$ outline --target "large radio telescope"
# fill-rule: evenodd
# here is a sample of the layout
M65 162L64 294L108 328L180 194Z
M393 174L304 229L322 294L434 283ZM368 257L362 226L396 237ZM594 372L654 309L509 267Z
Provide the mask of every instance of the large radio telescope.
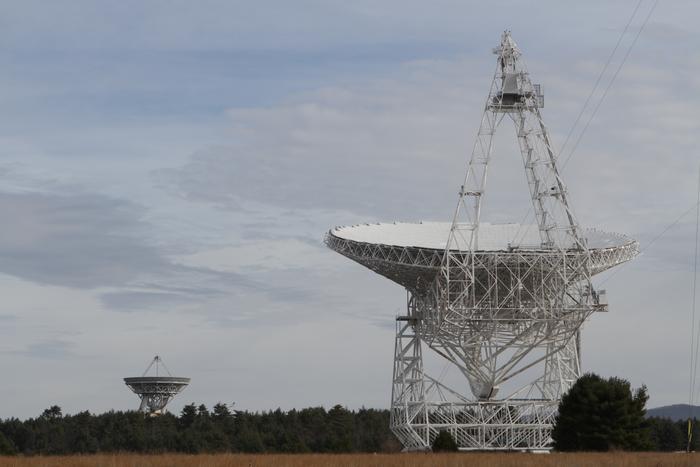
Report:
M140 397L141 402L138 410L153 416L163 414L166 406L174 396L181 392L190 383L190 378L178 377L173 377L160 357L157 354L146 369L142 376L138 377L130 377L124 378L125 384L135 393ZM160 370L161 365L166 372L167 376L161 375ZM147 376L152 368L154 373L153 375Z
M551 450L551 429L561 397L579 377L581 372L580 329L586 319L595 311L608 311L604 291L593 288L592 276L633 258L638 254L638 243L626 236L580 228L570 208L568 194L557 167L557 159L540 112L544 102L539 85L532 84L517 46L507 30L495 50L497 65L453 221L445 222L365 224L331 229L324 240L330 248L405 287L408 293L407 314L397 317L390 427L406 450L428 450L439 431L449 431L461 450ZM532 225L480 223L482 197L485 191L487 169L492 154L494 133L506 115L514 122L536 222ZM451 387L424 372L423 352L427 346L459 370L466 380L462 387Z

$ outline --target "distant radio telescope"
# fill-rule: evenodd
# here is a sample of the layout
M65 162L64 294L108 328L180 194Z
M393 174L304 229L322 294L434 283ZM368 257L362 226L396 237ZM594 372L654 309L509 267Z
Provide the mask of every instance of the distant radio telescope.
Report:
M580 228L569 205L568 194L557 165L557 158L541 115L543 100L540 86L533 84L510 33L505 31L496 50L497 65L472 154L452 222L396 223L366 224L331 229L324 240L330 248L405 287L408 293L406 314L397 318L390 422L392 430L407 450L426 450L440 431L449 431L461 450L511 450L534 451L551 449L551 431L561 397L581 374L580 327L595 311L607 311L605 291L593 288L592 277L638 255L638 243L626 236ZM530 195L534 223L491 224L480 221L487 170L493 151L494 133L504 119L513 121ZM439 377L430 377L424 370L423 350L429 348L457 370L464 383L451 388Z
M140 397L141 401L139 411L152 415L162 415L166 406L174 396L181 392L190 383L190 378L178 377L173 377L170 373L160 357L157 354L146 369L142 376L138 377L130 377L124 378L125 384L135 393ZM164 369L168 376L165 376L160 374L160 366ZM148 372L153 369L154 375L147 376Z

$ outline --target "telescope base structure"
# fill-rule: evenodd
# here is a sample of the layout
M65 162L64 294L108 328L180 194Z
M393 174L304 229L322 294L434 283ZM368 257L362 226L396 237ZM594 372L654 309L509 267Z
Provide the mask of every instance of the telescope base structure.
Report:
M390 423L391 430L407 451L429 451L435 438L442 430L450 433L461 451L550 451L552 446L551 432L557 413L559 398L544 398L534 399L512 397L504 399L480 400L471 400L423 372L422 339L415 329L415 321L408 317L399 317L397 321ZM544 375L529 386L547 386L549 382L570 387L579 373L576 339L572 339L572 343L546 359ZM556 382L552 380L553 373L562 376L566 375L567 379L557 378Z

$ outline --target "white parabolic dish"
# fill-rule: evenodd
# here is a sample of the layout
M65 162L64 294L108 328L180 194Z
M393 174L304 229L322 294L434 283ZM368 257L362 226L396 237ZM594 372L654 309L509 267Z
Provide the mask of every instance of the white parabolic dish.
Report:
M337 227L331 229L326 237L326 244L335 251L412 290L416 290L428 285L440 267L452 223L446 222L431 222L409 223L397 222L393 223L379 223ZM513 261L517 263L519 256L531 254L543 254L538 226L534 225L481 223L479 227L477 255L513 255ZM629 260L638 254L638 242L621 234L603 232L588 228L583 232L591 259L591 273L596 274ZM457 245L456 250L466 252L466 248ZM552 250L552 254L561 254L556 250ZM572 254L580 254L572 250Z
M331 234L344 239L359 242L404 247L412 247L445 250L452 223L445 222L427 222L413 223L395 222L389 223L362 224L351 226L337 227L331 230ZM522 249L539 249L540 237L537 225L524 225L516 223L496 224L480 223L478 234L478 251L509 251L516 247ZM602 232L597 230L585 230L584 234L590 249L598 249L622 246L635 241L620 234Z

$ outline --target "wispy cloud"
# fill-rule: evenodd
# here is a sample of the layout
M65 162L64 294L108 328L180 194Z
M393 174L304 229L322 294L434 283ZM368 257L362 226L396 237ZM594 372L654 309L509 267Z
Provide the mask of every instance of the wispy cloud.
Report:
M139 230L143 230L141 218L143 210L134 204L93 193L75 194L17 193L0 193L0 216L11 221L7 223L0 233L0 271L39 283L85 288L124 284L142 274L154 273L164 268L167 263L147 239L139 238Z
M60 339L50 339L29 344L21 350L4 350L0 353L12 355L48 360L61 360L69 357L74 358L78 356L74 353L75 343Z

